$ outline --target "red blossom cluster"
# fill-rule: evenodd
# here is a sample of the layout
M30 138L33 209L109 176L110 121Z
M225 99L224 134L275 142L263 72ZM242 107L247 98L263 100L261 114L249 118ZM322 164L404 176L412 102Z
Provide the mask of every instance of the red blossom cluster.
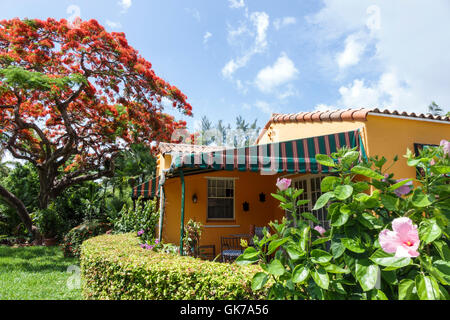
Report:
M133 143L149 143L154 140L159 141L169 141L173 130L185 127L185 122L176 120L170 115L163 113L162 99L166 98L185 115L192 115L192 108L181 91L158 77L152 69L152 65L142 57L128 43L124 33L108 32L95 20L81 21L74 27L64 19L59 21L50 18L46 20L24 20L16 19L0 21L0 70L13 67L41 74L49 84L53 78L56 82L48 87L37 88L24 85L14 86L0 79L0 134L6 134L9 140L8 147L12 149L16 155L29 158L37 162L46 162L47 147L54 151L65 146L73 135L72 147L80 153L93 152L94 154L115 152L121 146ZM36 151L28 152L31 148Z
M61 168L68 172L66 180L76 178L102 166L118 152L133 143L144 143L149 145L153 141L169 141L174 130L185 127L185 121L176 121L173 116L164 113L165 101L185 115L192 115L192 108L184 94L177 88L169 84L155 74L150 63L128 44L124 33L108 32L96 20L80 21L74 26L64 19L58 21L51 18L44 20L22 20L16 19L0 21L0 143L17 158L30 161L40 169L54 172ZM13 71L18 74L8 78L2 71ZM54 179L48 183L58 186Z

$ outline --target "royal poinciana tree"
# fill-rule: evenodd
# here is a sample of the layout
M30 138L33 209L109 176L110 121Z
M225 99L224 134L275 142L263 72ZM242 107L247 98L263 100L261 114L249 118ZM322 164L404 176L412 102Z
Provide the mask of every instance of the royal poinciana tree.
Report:
M39 204L43 209L66 188L79 183L112 175L114 171L114 157L134 143L149 144L153 141L169 141L174 130L185 126L185 122L176 120L163 112L164 106L170 105L187 115L191 115L192 109L181 91L154 74L151 63L142 58L128 43L123 33L108 33L96 20L71 22L64 20L27 20L14 19L0 21L0 149L8 150L15 158L32 163L38 169L40 180ZM33 225L28 213L19 196L13 194L0 185L0 196L16 209L27 229L37 237L40 233Z

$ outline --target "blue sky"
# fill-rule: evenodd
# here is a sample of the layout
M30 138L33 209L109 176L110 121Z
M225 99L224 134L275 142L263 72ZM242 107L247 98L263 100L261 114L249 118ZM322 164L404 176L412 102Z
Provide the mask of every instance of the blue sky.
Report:
M354 107L376 107L418 112L425 112L432 100L448 111L450 107L450 2L446 0L421 1L311 0L163 0L0 0L0 19L23 17L44 19L48 17L71 19L78 14L83 20L96 19L109 30L124 32L130 44L152 63L156 73L186 94L193 107L194 117L176 116L188 121L189 129L196 129L202 116L206 115L214 122L221 119L232 123L237 115L243 115L249 122L258 119L259 127L264 125L273 111L284 113Z

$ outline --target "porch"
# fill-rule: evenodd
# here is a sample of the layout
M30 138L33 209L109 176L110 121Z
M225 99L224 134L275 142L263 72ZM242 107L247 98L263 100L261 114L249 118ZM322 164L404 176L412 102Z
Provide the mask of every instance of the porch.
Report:
M171 165L169 169L160 171L161 175L145 184L137 187L133 190L133 199L142 196L146 198L158 196L160 200L161 215L158 233L162 241L179 244L183 234L183 226L190 218L203 224L203 231L200 241L200 246L214 246L217 255L223 250L222 238L232 235L250 235L252 226L261 227L268 226L269 222L282 219L284 212L278 207L279 202L269 194L277 192L276 184L277 178L288 177L293 180L293 186L306 190L301 197L312 201L299 208L299 212L311 212L316 215L323 227L327 226L325 209L312 212L312 207L316 199L321 195L320 186L321 179L330 173L330 168L319 165L314 158L316 154L330 154L345 145L350 148L359 147L361 142L359 130L337 134L237 149L231 149L198 154L194 153L185 153L171 154Z

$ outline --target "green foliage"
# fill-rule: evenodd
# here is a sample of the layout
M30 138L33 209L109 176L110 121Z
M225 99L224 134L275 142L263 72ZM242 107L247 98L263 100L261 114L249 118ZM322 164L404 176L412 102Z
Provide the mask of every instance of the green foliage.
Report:
M155 229L159 220L159 211L156 200L149 200L142 203L142 200L137 200L135 208L124 206L122 210L115 216L110 219L115 233L122 233L137 232L143 230L144 232L141 238L143 242L145 242L155 239Z
M38 209L32 214L33 220L35 224L44 236L46 238L52 238L57 236L62 233L60 231L63 227L63 221L57 211L55 204L51 203L46 209Z
M198 254L197 252L200 239L202 231L202 224L191 219L190 219L186 225L185 224L184 228L183 249L184 253L191 256L195 256Z
M186 299L213 300L251 300L264 298L266 291L255 292L251 291L251 280L255 274L262 271L258 266L247 266L241 267L234 264L227 264L202 260L191 257L162 253L143 249L139 247L139 240L134 234L123 234L119 235L104 235L87 240L82 244L81 261L81 273L83 285L82 289L84 298L88 299L137 300L182 300Z
M80 257L80 249L81 245L84 241L88 239L105 233L111 229L111 224L96 220L92 221L88 221L76 227L71 230L65 235L64 240L61 246L65 257Z
M14 168L10 169L7 176L0 178L0 184L15 195L20 195L23 202L29 212L35 211L38 207L39 179L36 171L31 164L16 164ZM23 236L27 234L20 219L15 210L0 198L0 219L6 221L4 222L8 225L9 235L14 235Z
M321 184L322 195L315 203L314 210L326 207L331 228L322 234L311 227L318 221L309 213L298 214L297 207L301 204L296 200L303 191L290 188L272 195L280 202L280 206L290 214L290 218L269 223L272 233L265 229L263 239L254 238L255 247L248 247L236 262L242 265L259 263L264 271L255 275L252 281L254 291L269 288L268 299L445 299L449 297L450 264L449 235L450 191L448 187L448 179L450 159L442 146L434 148L425 148L417 158L408 150L406 157L408 165L421 169L423 175L418 177L416 187L412 187L411 180L396 180L383 168L388 161L384 158L373 157L363 162L359 162L359 152L343 148L330 156L316 156L320 164L334 167L332 175L324 179ZM417 226L420 243L418 248L419 256L397 256L382 249L379 242L380 231L390 229L392 221L400 217L407 217ZM266 284L272 279L271 285Z

